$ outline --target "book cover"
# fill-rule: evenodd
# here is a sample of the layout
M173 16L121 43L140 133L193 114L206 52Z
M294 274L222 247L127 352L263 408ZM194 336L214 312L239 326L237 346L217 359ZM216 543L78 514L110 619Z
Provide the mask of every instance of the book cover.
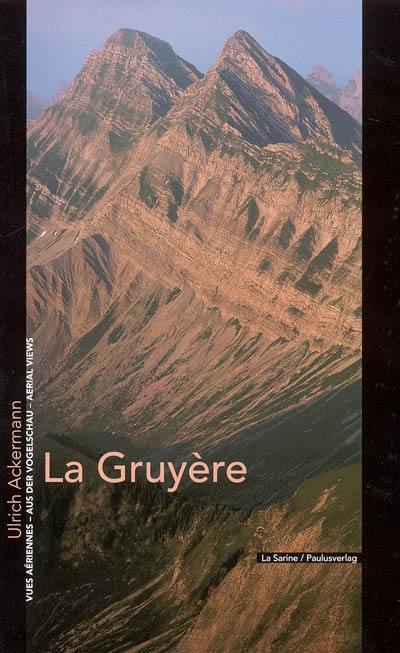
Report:
M6 550L24 555L14 586L23 595L26 630L3 650L39 653L173 652L178 653L354 653L362 651L361 620L361 389L362 139L361 2L274 1L243 3L61 1L33 0L27 13L26 160L26 276L18 278L26 296L26 331L23 358L24 398L10 392L4 493Z

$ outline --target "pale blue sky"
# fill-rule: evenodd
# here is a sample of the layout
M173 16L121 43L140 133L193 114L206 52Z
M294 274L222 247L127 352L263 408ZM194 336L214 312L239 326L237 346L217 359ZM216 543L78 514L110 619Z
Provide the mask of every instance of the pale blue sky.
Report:
M112 33L122 27L142 30L168 41L177 53L191 62L205 73L229 36L239 29L244 29L253 35L266 50L282 59L306 77L314 64L321 64L329 68L339 83L345 83L361 66L361 0L28 0L28 88L39 97L49 97L55 94L63 81L70 82L81 66L90 49L99 48Z

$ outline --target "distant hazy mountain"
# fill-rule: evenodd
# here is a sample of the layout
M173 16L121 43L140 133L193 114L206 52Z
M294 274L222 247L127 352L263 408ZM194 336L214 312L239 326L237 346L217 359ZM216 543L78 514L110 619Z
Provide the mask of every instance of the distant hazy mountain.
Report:
M339 102L340 89L335 83L333 78L329 70L319 65L313 67L311 74L308 76L308 81L316 88L327 97L334 102L338 104Z
M46 103L44 100L41 100L35 96L28 90L27 93L27 118L28 120L37 118L43 111L45 109Z
M327 97L340 106L349 113L357 120L361 123L362 117L362 74L360 70L355 74L354 78L348 81L344 87L339 87L334 81L330 71L322 66L318 65L313 68L308 80L311 84Z
M41 99L35 96L28 90L27 93L27 120L35 119L41 115L45 109L61 100L63 96L69 85L65 82L63 82L57 94L53 98L47 99Z
M361 71L358 71L353 79L349 80L346 85L342 90L340 96L340 106L352 115L361 123L362 117L362 75Z

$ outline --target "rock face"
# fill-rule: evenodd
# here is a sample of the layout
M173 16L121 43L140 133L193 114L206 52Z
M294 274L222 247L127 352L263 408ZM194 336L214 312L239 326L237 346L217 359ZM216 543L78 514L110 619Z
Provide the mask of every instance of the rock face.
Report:
M195 68L176 55L172 48L168 43L144 33L123 28L113 35L101 50L90 53L82 69L65 95L64 99L67 106L90 115L95 115L115 129L115 135L135 131L151 123L160 116L166 114L180 93L201 76Z
M314 67L308 79L309 82L324 95L337 104L355 118L358 122L362 122L362 74L359 70L355 75L354 79L349 80L343 88L338 87L335 83L329 70L319 65Z
M359 377L360 317L360 175L356 162L359 157L359 127L353 118L322 96L286 65L270 56L245 31L234 34L207 75L182 90L194 73L187 63L172 80L160 66L161 51L149 48L153 38L122 30L109 40L96 62L102 73L94 96L88 78L94 66L86 64L63 102L89 112L91 93L103 112L102 79L115 79L114 59L134 45L134 63L145 53L146 67L133 64L132 89L138 88L139 100L129 94L132 137L121 155L98 147L97 137L88 137L83 151L63 141L66 130L80 121L64 107L53 130L43 117L30 137L37 150L31 169L33 187L41 176L49 152L65 152L68 162L52 191L42 183L41 192L47 215L29 249L29 319L35 338L42 427L54 431L126 433L148 447L206 445L236 441L251 429L258 439L272 418L322 399L337 388L349 388ZM70 193L81 193L76 180L92 166L98 171L107 167L108 185L101 198L97 190L77 214ZM146 103L161 77L169 90L171 109L156 121L153 112L140 120ZM344 461L359 451L358 426L350 419L355 428L345 439L340 419L334 439ZM106 83L108 104L117 122L120 87ZM357 414L357 396L352 394L350 414ZM48 132L44 142L37 139L45 121ZM32 221L39 220L32 198Z

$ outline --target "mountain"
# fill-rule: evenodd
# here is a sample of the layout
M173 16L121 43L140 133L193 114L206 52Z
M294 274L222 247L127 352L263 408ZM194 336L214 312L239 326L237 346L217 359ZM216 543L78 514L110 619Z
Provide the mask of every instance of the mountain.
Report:
M288 476L277 477L265 500L280 494L280 487L294 488L310 471L344 463L359 454L359 388L360 364L360 173L353 159L358 160L359 130L357 123L283 64L271 57L248 34L241 32L230 38L216 63L204 77L179 94L168 114L151 123L123 155L117 177L101 198L91 198L82 220L71 212L71 202L60 212L60 203L43 223L43 232L29 246L29 323L36 342L38 414L43 429L85 438L98 431L128 435L154 451L167 446L183 456L194 443L211 448L247 444L250 467L263 460L267 475L276 462L256 443L274 432L273 421L300 409L322 428L326 441L308 431L313 454L305 461L288 463ZM339 407L333 412L342 417L322 425L317 416L331 395L344 388L349 415ZM64 190L79 174L71 169L77 153L75 140L67 156L69 173L56 183ZM52 151L68 147L63 139L70 116L51 132ZM32 164L34 181L41 173L48 151L47 140ZM76 98L86 76L81 72L63 102ZM86 164L84 150L76 160L87 171L92 160L97 170L105 163L98 154ZM110 44L122 47L124 30L110 39L102 52L108 62ZM287 431L288 451L297 451L290 427ZM249 485L249 495L258 503L261 494ZM149 61L147 40L139 39ZM148 65L136 74L150 77ZM100 55L96 62L108 80ZM117 115L118 103L109 101Z
M360 457L361 237L360 124L280 60L268 53L245 31L234 34L204 77L159 40L132 30L120 30L97 52L91 54L62 101L32 124L29 136L28 330L35 342L37 452L50 451L63 462L81 454L89 471L100 450L139 450L144 460L183 460L200 451L204 460L243 460L248 468L247 482L237 485L212 484L184 486L176 497L147 485L56 487L37 485L38 581L32 619L32 651L199 650L229 650L274 651L326 651L358 650L359 572L354 565L305 565L269 567L255 564L256 550L321 550L359 547L359 477L356 464Z
M83 216L105 193L114 175L123 165L127 152L132 146L143 128L167 112L178 95L191 83L200 78L200 73L192 66L176 55L169 44L141 32L130 30L119 30L106 43L100 51L92 51L71 86L57 103L49 108L28 128L28 220L31 237L36 234L40 224L49 218L63 220L67 214L71 221Z
M319 398L359 379L360 313L360 173L353 159L358 159L359 127L350 116L321 96L300 77L266 53L247 34L239 33L229 40L212 70L182 93L168 113L149 126L131 149L124 151L123 169L103 197L86 210L84 220L71 218L70 208L43 221L44 233L31 243L29 254L29 319L35 334L43 428L61 433L106 431L129 435L153 448L198 442L210 445L251 431L258 438L258 424L264 429L274 417L309 403L312 414ZM344 438L341 424L335 437L349 443L339 447L344 460L356 453L358 438ZM352 393L350 414L357 414L358 396ZM252 108L253 97L262 99L266 110ZM80 399L83 393L93 408L90 413ZM65 132L52 131L53 142Z
M65 82L63 82L55 96L50 99L40 99L35 96L27 89L27 120L33 120L37 118L42 114L44 110L53 105L61 101L69 85Z
M335 83L330 71L321 65L315 65L313 68L307 80L324 95L334 102L340 105L340 89Z
M360 123L362 120L362 74L360 70L356 74L354 79L349 80L341 92L340 101L340 106L354 116Z
M321 86L324 85L328 88L335 87L335 83L331 73L329 70L320 65L315 65L312 70L310 75L308 81L314 85L320 84Z
M239 135L249 144L264 147L269 144L301 142L310 138L327 140L353 152L356 158L359 152L360 136L358 128L345 114L316 94L315 89L284 63L266 52L247 32L239 31L228 40L214 65L203 79L192 91L193 97L175 106L169 116L172 121L176 115L189 119L198 117L198 108L202 108L201 121L215 129L221 129L229 136Z
M302 551L359 550L360 510L360 465L316 476L303 484L288 503L256 511L237 511L218 505L206 505L163 493L158 488L143 484L111 486L92 481L79 487L59 488L46 486L37 496L35 601L28 605L30 653L77 651L171 651L182 653L240 651L325 651L329 653L358 650L361 583L359 564L256 564L256 551ZM72 454L59 445L58 462ZM90 470L90 461L85 459L85 471Z
M37 118L41 114L45 108L45 102L41 100L35 96L27 89L27 119L29 120Z
M334 81L329 70L317 64L313 69L307 80L324 95L337 104L355 118L358 122L362 122L362 74L359 70L355 75L354 79L349 80L343 88L338 87Z

